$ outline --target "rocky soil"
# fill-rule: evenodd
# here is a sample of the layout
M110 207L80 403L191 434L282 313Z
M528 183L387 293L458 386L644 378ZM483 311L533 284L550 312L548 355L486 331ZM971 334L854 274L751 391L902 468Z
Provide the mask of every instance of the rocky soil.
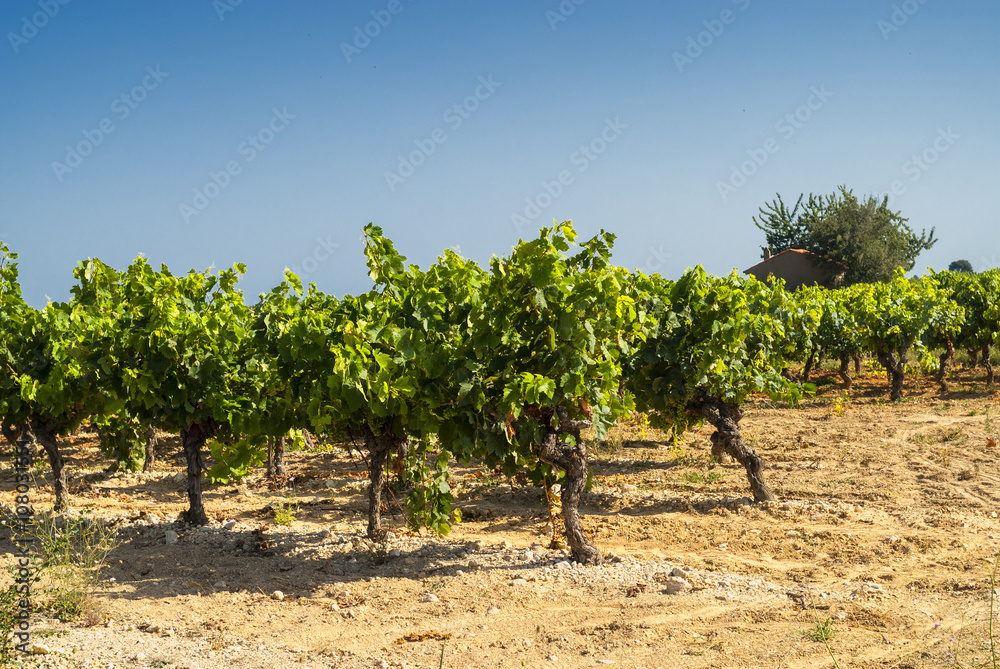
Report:
M890 405L883 376L868 375L848 395L833 376L820 377L820 392L795 409L755 400L742 424L749 442L765 459L779 502L752 505L745 477L737 466L710 462L709 427L688 435L679 449L638 422L623 426L593 450L593 488L583 496L584 526L608 559L602 566L581 567L553 542L545 496L476 467L455 470L464 519L447 538L411 533L394 504L389 539L378 545L364 538L366 487L361 459L340 449L290 453L289 478L274 483L258 472L236 485L206 486L206 507L214 521L200 529L175 522L186 503L179 445L168 441L159 468L150 474L104 474L96 445L88 435L67 440L73 513L115 525L120 545L107 558L89 615L64 623L44 611L44 591L32 621L34 654L26 666L73 667L344 667L555 667L834 667L884 667L990 666L990 563L1000 551L1000 476L997 465L1000 398L983 387L981 375L963 371L944 395L924 378L907 388L905 401ZM9 456L0 475L0 500L9 515L14 498ZM41 468L33 502L41 512L53 502ZM0 561L13 563L9 531L0 530ZM827 649L820 631L832 630Z

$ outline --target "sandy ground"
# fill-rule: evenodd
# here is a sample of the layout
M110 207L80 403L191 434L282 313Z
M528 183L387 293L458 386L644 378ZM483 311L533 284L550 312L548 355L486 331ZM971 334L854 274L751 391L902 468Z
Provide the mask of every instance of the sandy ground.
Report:
M259 473L236 485L206 487L206 504L214 526L197 530L173 522L186 505L179 448L169 444L159 468L149 475L103 475L95 444L86 436L66 441L74 510L116 520L121 543L111 554L95 597L97 612L65 624L37 613L31 624L38 651L28 666L77 667L648 667L834 667L888 667L991 666L989 561L1000 551L1000 474L997 467L1000 397L982 386L982 373L962 372L946 394L926 379L909 382L903 402L889 404L884 378L873 374L857 382L849 397L834 376L821 376L818 394L793 410L762 399L752 403L742 425L749 442L764 457L779 503L752 506L745 476L737 466L710 462L707 427L686 436L681 452L641 425L624 425L593 451L594 487L583 498L584 527L609 560L600 567L581 567L552 545L544 495L473 467L455 472L464 519L445 539L409 533L398 511L386 520L393 530L388 544L376 546L364 539L366 493L363 462L341 450L290 453L291 482L271 483ZM5 457L0 504L12 506L13 473ZM291 525L278 525L272 508L295 496ZM32 492L37 510L52 505L45 485ZM11 564L9 533L3 529L0 558ZM833 631L828 650L816 633L823 626Z

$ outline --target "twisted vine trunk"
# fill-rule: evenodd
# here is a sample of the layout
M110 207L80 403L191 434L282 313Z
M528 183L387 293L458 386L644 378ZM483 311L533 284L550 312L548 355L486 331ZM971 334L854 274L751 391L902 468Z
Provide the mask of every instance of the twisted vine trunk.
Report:
M386 477L386 466L392 452L402 453L409 445L408 437L398 437L393 434L391 428L387 428L377 435L366 427L364 434L366 447L369 453L369 478L370 482L369 497L368 538L375 540L380 540L385 536L385 531L381 526L381 509Z
M60 511L66 508L66 477L63 459L59 450L57 437L55 436L57 426L53 423L42 423L38 421L32 421L30 432L35 442L41 444L48 457L53 474L55 499L54 510Z
M901 398L905 375L906 348L901 348L897 352L889 351L880 351L877 353L880 363L886 368L888 377L891 385L891 392L890 399L894 401Z
M145 445L143 469L144 472L151 472L154 468L156 464L156 452L157 440L155 428L151 427L145 432Z
M855 376L861 376L862 359L861 354L856 352L852 355L854 363Z
M839 356L840 362L840 367L837 374L844 380L847 389L852 388L853 380L849 372L850 356L849 352L845 351L841 351Z
M268 437L267 442L267 458L266 475L270 478L276 476L283 476L287 473L285 456L286 442L286 437L277 438Z
M711 436L713 454L718 458L725 452L744 466L755 502L770 501L777 499L763 478L763 459L754 452L743 440L739 424L743 416L742 410L738 405L726 402L703 395L691 407L717 429Z
M954 346L952 340L949 338L946 343L946 349L939 357L939 367L935 379L939 384L943 392L947 392L949 389L946 379L947 368L949 360L954 362Z
M986 384L989 386L993 385L994 381L994 372L990 357L990 351L991 347L990 340L986 339L981 341L981 345L982 363L987 371Z
M549 427L538 454L540 460L563 470L565 474L561 492L561 503L565 526L567 542L574 559L581 564L599 564L604 561L600 550L588 541L583 531L578 509L581 496L586 484L588 470L586 446L580 435L580 431L591 426L591 421L570 420L565 410L560 407L556 409L559 417L559 428ZM560 434L568 434L574 439L572 444L559 440Z
M975 369L978 367L979 349L975 347L973 347L966 350L969 358L968 365L968 369Z
M22 438L26 430L25 426L21 425L16 426L4 423L0 425L0 430L8 442L17 449Z
M802 377L804 381L808 381L811 371L812 371L814 362L818 352L818 348L814 346L811 350L803 368Z
M187 513L187 521L193 525L207 525L209 521L204 508L200 476L203 466L201 453L203 445L208 438L214 435L214 430L210 427L195 423L187 429L181 431L181 438L187 465L188 492L189 506Z

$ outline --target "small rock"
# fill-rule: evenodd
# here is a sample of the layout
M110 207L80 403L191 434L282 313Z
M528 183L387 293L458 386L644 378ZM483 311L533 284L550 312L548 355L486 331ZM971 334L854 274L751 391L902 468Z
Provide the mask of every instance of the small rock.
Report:
M223 525L223 529L229 531L227 530L232 530L235 526L237 521L233 520L229 521Z
M516 586L520 586L527 585L527 581L525 579L521 578L517 578L512 581L512 585Z
M283 592L279 590L275 590L271 595L271 598L277 601L282 601L286 598Z
M622 487L623 490L627 492L633 492L638 491L638 486L633 484L624 484Z
M156 633L160 632L162 628L159 624L155 623L151 623L145 627L145 631L149 633Z
M558 569L569 569L571 568L571 564L567 561L564 560L557 563L556 562L555 568Z
M674 567L668 575L678 577L683 579L690 580L691 576L688 571L681 567Z
M692 584L683 578L675 577L670 577L663 583L666 593L671 595L678 594L692 590Z
M459 569L455 573L456 576L464 576L465 574L465 572L464 571Z
M181 483L185 481L186 479L186 474L183 472L178 472L173 478L173 482L177 483Z
M496 607L492 606L488 608L486 612L488 615L492 615L499 614L500 610Z
M213 587L217 589L224 589L228 586L227 585L225 581L219 581L215 583L214 582Z
M390 665L387 661L383 660L380 660L376 662L374 666L378 668L379 669L387 669Z
M50 648L45 645L41 644L34 644L29 647L30 654L35 655L46 655L51 653Z
M508 541L503 541L501 545L503 549L508 549L512 548L512 544Z
M286 562L279 562L277 566L280 571L290 571L294 566Z
M175 531L171 530L167 530L165 533L165 543L169 545L177 543L179 539L178 535Z
M393 549L388 552L389 557L394 557L392 558L400 557L402 552L398 549Z
M421 597L419 601L422 603L435 603L440 601L438 597L432 593L428 593Z

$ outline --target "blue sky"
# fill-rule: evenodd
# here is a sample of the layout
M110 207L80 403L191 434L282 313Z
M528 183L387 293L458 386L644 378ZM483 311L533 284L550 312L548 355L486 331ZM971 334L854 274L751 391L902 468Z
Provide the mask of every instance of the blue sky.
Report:
M935 227L940 240L917 264L939 268L964 257L978 269L1000 265L1000 231L994 196L1000 173L1000 4L992 1L849 0L833 3L750 0L671 2L579 0L476 2L389 0L370 2L6 0L0 6L0 237L19 253L24 296L35 305L67 298L76 262L94 256L122 269L140 253L176 272L248 263L242 286L249 301L279 282L287 266L332 294L367 290L360 230L369 220L383 227L410 261L425 266L449 246L482 263L555 220L572 219L583 237L604 228L617 234L616 262L671 277L698 263L717 274L754 265L765 239L751 219L778 192L791 202L801 193L831 193L843 183L859 194L894 193L892 203L918 229Z

